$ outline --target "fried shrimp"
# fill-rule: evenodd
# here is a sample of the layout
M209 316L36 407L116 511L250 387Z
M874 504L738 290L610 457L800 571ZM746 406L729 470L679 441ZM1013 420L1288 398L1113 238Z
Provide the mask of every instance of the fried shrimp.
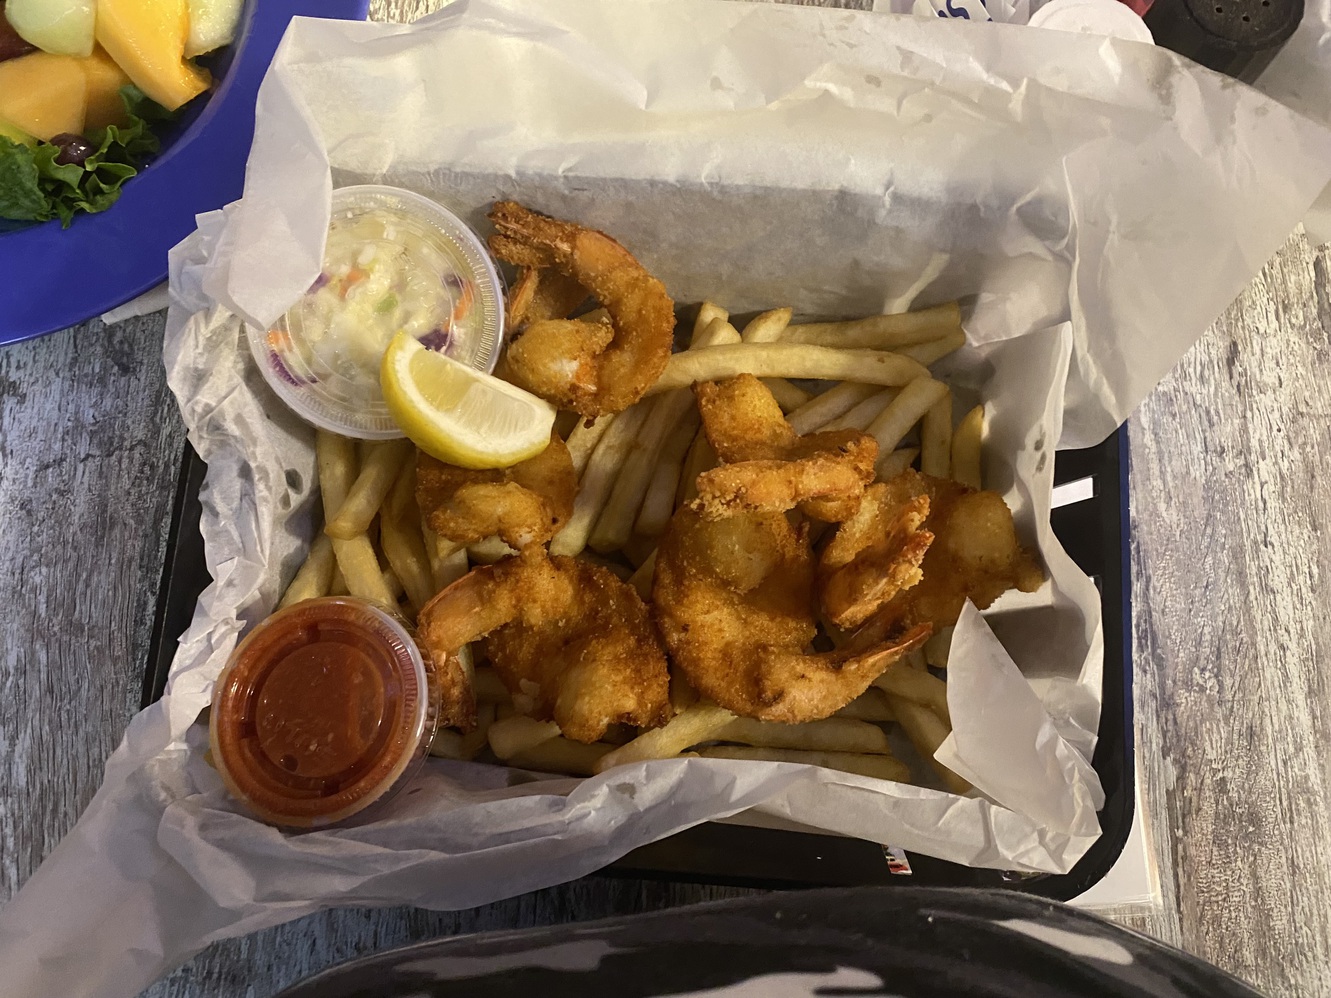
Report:
M891 633L903 626L926 624L936 630L955 624L967 599L983 610L1011 588L1032 593L1044 582L1044 574L1034 555L1019 544L1010 510L998 492L975 490L961 484L908 470L884 485L881 508L907 522L893 525L934 536L918 565L923 578L915 585L887 596L853 642L872 641L876 634ZM919 507L912 504L922 498L927 500L927 515L921 527L909 525ZM823 599L825 611L832 611L825 588ZM869 553L882 549L871 544L862 551ZM856 565L853 555L847 566Z
M792 724L827 717L859 696L883 671L930 636L928 625L899 631L862 650L815 653L808 650L815 636L815 565L805 529L793 528L783 513L747 513L711 521L685 506L676 513L657 553L652 602L664 641L677 667L697 692L739 715Z
M724 465L698 476L696 508L705 518L715 519L741 512L777 512L796 507L813 518L833 522L848 518L857 511L865 488L873 479L878 446L872 437L852 429L798 435L786 420L770 390L752 375L745 374L719 382L700 383L694 386L707 437Z
M635 591L607 569L571 558L552 557L539 549L475 569L440 593L418 615L418 636L437 661L455 653L469 642L484 639L484 650L507 688L533 718L554 720L567 738L587 744L599 740L614 723L648 728L665 723L669 710L667 662L649 612Z
M447 464L422 452L418 453L416 497L430 527L441 536L458 543L472 544L495 535L518 551L531 545L547 543L571 517L578 482L568 448L558 434L552 432L550 445L538 455L504 470L470 470Z
M919 583L923 575L920 564L934 538L931 532L921 529L929 513L928 495L903 497L886 483L876 483L868 488L858 513L841 523L821 553L818 575L820 596L824 613L831 622L844 629L857 627L889 600Z
M675 322L673 303L661 282L648 273L629 251L604 233L542 215L511 201L496 202L489 215L496 228L489 247L499 260L541 272L521 309L526 323L508 349L505 373L513 382L559 406L588 417L620 412L639 400L662 373L670 355ZM540 300L541 286L549 269L574 282L605 307L610 324L542 316L531 308Z

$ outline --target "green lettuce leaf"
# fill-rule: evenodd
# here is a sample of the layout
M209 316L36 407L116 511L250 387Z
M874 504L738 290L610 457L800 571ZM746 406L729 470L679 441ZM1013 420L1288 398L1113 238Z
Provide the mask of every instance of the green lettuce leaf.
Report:
M0 218L16 221L44 221L58 217L67 228L77 213L104 211L117 201L123 182L136 175L148 159L160 151L160 144L149 124L170 122L176 116L149 99L137 87L127 86L119 91L130 119L125 126L109 126L88 132L84 138L95 149L82 164L59 164L60 147L44 141L28 147L0 137Z

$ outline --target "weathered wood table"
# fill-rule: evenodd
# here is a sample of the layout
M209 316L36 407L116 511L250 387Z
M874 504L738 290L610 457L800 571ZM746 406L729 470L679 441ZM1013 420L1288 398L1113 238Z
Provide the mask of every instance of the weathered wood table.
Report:
M1331 392L1331 254L1297 233L1143 405L1131 424L1132 507L1137 735L1151 843L1161 870L1164 906L1155 916L1124 916L1125 922L1231 970L1272 995L1331 995L1331 683L1323 666L1331 646L1325 572L1331 568ZM138 707L172 500L185 436L159 360L164 318L159 314L107 328L97 321L0 352L0 900L11 897L72 825L101 780L102 767ZM470 911L444 914L411 909L333 911L211 948L147 992L155 997L266 995L321 967L371 950L438 935L596 918L746 893L720 888L592 878ZM403 20L436 5L427 0L380 0L375 15Z

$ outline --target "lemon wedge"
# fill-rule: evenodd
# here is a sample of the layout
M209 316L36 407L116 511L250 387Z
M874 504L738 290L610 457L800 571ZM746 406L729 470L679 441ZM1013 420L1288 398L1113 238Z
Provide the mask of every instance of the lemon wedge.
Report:
M471 469L506 468L536 455L548 446L556 411L549 403L517 387L426 348L406 332L397 333L383 356L380 371L382 391L391 415L408 438L424 451L443 461Z

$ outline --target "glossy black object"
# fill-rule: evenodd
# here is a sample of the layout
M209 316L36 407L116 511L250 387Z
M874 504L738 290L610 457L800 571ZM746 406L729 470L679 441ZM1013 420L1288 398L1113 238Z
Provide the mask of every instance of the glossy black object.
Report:
M1254 81L1298 28L1304 14L1304 0L1156 0L1143 18L1157 44L1192 59L1206 67L1249 83Z
M1204 962L1076 909L1007 891L861 888L775 894L603 921L432 941L371 956L326 971L281 993L278 998L644 998L691 995L796 998L839 995L920 998L1258 998L1255 991Z
M1094 448L1056 453L1055 485L1093 478L1093 497L1052 510L1052 528L1071 557L1100 586L1105 650L1103 700L1098 744L1092 761L1107 795L1099 817L1103 834L1065 875L1019 874L971 867L909 853L910 876L891 871L882 846L865 840L708 822L631 852L604 871L604 875L769 888L798 888L869 885L975 887L999 887L1067 901L1101 881L1119 857L1131 829L1135 803L1135 763L1133 746L1130 587L1127 557L1128 436L1126 426ZM161 696L179 636L188 626L200 593L209 582L199 530L199 491L207 466L187 448L179 482L144 690L144 706Z

